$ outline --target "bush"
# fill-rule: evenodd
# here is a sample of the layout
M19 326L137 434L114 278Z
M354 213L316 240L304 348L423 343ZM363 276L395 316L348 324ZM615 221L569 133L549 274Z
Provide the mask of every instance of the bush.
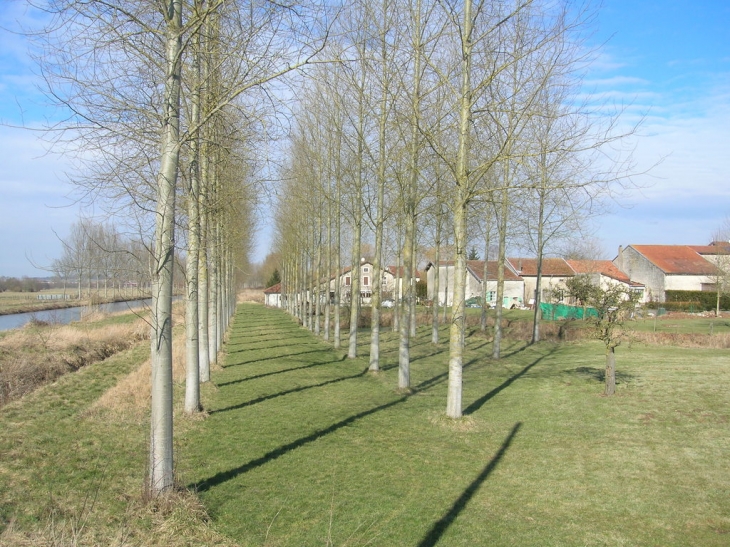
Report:
M700 302L694 301L670 301L668 302L656 304L656 308L663 308L667 311L688 312L692 313L707 310ZM714 305L713 307L710 309L714 309Z
M717 293L709 291L689 291L669 290L665 292L665 303L660 306L670 311L690 311L694 312L715 310L717 301ZM721 295L720 304L720 309L725 310L730 310L730 295Z

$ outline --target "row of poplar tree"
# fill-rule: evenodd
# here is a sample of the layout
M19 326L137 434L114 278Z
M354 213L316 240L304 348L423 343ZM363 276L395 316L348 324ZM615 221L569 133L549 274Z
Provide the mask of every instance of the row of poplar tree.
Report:
M556 241L574 234L605 199L630 182L631 157L626 140L635 130L618 130L619 112L586 97L582 80L593 54L585 43L593 14L583 4L563 1L379 0L348 3L337 22L323 56L334 61L311 68L299 96L286 157L284 184L276 213L278 250L282 265L282 293L289 311L338 348L341 342L340 272L351 267L351 295L360 295L362 241L374 242L369 364L372 372L380 369L381 272L387 260L396 260L404 289L402 308L394 311L400 334L398 388L410 388L410 340L415 332L414 281L419 243L431 249L435 265L447 252L454 265L453 302L450 319L447 415L456 419L462 415L462 378L465 320L465 294L468 246L483 243L485 260L495 246L497 285L493 356L499 359L505 258L508 247L519 243L537 257L538 270L533 341L539 340L539 307L542 258ZM360 299L353 296L349 305L348 357L356 358ZM432 342L438 343L439 303L434 288ZM495 264L484 260L483 280ZM383 243L388 237L396 243L388 254ZM434 286L439 287L438 268L434 268ZM485 281L481 301L487 302ZM482 329L487 323L483 308Z
M304 287L305 270L318 279L340 269L343 250L349 248L356 294L361 240L370 225L374 234L376 272L383 260L383 234L397 225L401 231L399 248L406 279L413 278L417 226L428 226L437 245L451 239L456 267L450 346L448 416L460 416L466 246L472 219L481 218L485 238L494 233L502 262L517 205L524 206L539 257L547 240L563 231L617 180L615 163L593 161L616 136L602 109L592 115L577 99L581 72L588 56L581 39L591 15L567 0L374 0L277 2L248 0L30 0L44 12L45 29L32 35L38 40L40 65L49 95L68 116L49 129L60 147L81 161L71 178L83 195L138 233L150 233L152 400L148 481L152 493L173 487L172 332L172 281L176 250L184 255L186 273L186 412L200 410L199 383L207 380L235 302L235 281L251 247L256 207L265 188L279 196L275 216L285 290ZM408 350L412 321L402 314L400 384L408 385ZM371 367L378 368L379 294L375 294ZM406 282L406 301L412 303L412 284ZM350 355L354 352L356 331L350 331ZM290 137L284 151L276 147L283 137ZM494 348L499 351L499 327Z
M152 386L148 486L153 495L173 488L172 319L173 275L176 253L184 260L186 289L186 413L200 411L200 383L208 380L235 305L236 283L247 263L261 192L260 180L269 174L268 144L282 135L280 115L285 98L283 78L310 62L321 49L327 35L327 3L297 4L236 0L30 0L45 27L28 32L36 41L40 71L49 97L58 105L63 120L48 128L57 148L80 160L70 177L83 200L92 201L95 209L144 241L152 287L151 332Z

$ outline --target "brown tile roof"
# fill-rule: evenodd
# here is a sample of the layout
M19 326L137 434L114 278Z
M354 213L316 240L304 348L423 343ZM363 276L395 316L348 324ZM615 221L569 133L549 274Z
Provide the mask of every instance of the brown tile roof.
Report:
M730 243L720 242L714 242L709 245L697 246L694 245L689 247L701 255L730 255Z
M471 271L476 279L481 282L483 280L484 260L467 260L467 267L470 272ZM497 281L498 264L497 261L488 261L487 266L488 281ZM517 275L505 264L504 269L504 277L505 281L518 281L522 279Z
M281 293L281 283L278 283L264 290L264 294L277 294Z
M610 260L565 260L575 272L577 274L599 273L602 275L623 283L638 287L643 286L643 284L631 281L629 277L620 270Z
M484 261L480 260L467 260L467 268L477 280L481 282L483 273ZM487 267L488 280L495 281L497 280L497 261L489 261ZM507 281L518 281L522 279L517 275L505 263L504 270L504 279ZM446 261L439 261L439 266L453 266L456 261L450 260ZM426 272L435 264L431 262L426 266Z
M565 260L561 258L543 258L542 263L542 276L573 277L575 273ZM510 258L508 260L517 273L523 276L537 276L537 259L533 258Z
M718 271L714 265L704 258L695 250L691 247L686 245L631 245L632 248L642 255L650 262L667 274L682 275L716 275Z

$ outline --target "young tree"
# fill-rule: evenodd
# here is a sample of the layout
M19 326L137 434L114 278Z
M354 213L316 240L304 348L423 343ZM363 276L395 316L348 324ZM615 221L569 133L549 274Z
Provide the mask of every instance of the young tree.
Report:
M641 294L619 283L609 283L604 286L594 283L587 275L578 275L566 281L569 294L597 311L597 315L591 315L587 320L591 325L595 338L602 341L605 347L605 384L604 395L609 396L614 395L616 387L616 364L615 349L623 342L630 338L630 330L626 327L625 322L632 317Z
M713 281L716 291L716 298L715 315L717 318L720 314L720 303L722 295L727 292L730 285L730 217L726 217L721 226L713 233L712 242L710 246L714 248L715 252L708 256L717 268Z

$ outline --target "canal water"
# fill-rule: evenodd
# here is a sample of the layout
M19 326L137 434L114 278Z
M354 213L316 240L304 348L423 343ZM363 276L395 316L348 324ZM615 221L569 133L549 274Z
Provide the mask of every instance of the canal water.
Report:
M80 320L83 314L89 312L90 307L73 307L61 309L31 312L6 315L0 315L0 331L4 331L21 327L34 319L37 320L57 324L66 324L71 322ZM95 306L91 309L100 311L104 313L111 313L123 311L138 310L145 307L149 307L151 299L139 300L111 303Z

